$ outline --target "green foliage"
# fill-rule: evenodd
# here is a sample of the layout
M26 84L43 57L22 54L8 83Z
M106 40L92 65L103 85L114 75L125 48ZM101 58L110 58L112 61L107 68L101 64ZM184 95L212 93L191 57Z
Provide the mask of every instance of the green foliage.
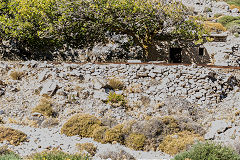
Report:
M236 20L240 20L240 16L236 17L230 16L224 16L218 19L219 24L220 22L223 26L227 26L227 24L231 22Z
M117 94L114 92L110 92L108 98L107 103L109 103L114 106L118 107L119 106L125 106L126 104L126 103L125 99L123 95Z
M12 152L11 153L5 154L0 156L0 159L3 160L21 160L20 156Z
M231 0L227 1L228 4L231 5L240 6L240 0Z
M0 159L3 160L20 160L21 159L19 155L16 154L12 151L8 149L7 150L7 146L4 146L0 147Z
M83 156L79 154L68 154L61 151L49 151L51 152L47 152L37 153L33 155L32 155L30 159L35 160L87 160L91 159L87 156Z
M240 17L239 20L235 20L230 22L226 25L226 29L227 27L228 29L232 27L233 26L240 26Z
M184 160L188 158L188 159L195 160L234 160L240 160L240 155L236 153L235 152L235 151L230 148L223 146L219 144L215 144L211 142L207 142L205 143L199 143L195 145L188 151L183 152L179 154L174 157L174 160Z
M94 16L105 29L106 27L108 31L122 34L126 34L132 37L135 44L141 46L145 54L145 58L151 59L153 55L148 54L155 54L150 52L151 46L153 46L155 41L160 40L170 40L174 38L201 39L202 35L203 28L197 21L188 19L186 15L188 11L186 7L182 3L178 2L173 2L169 3L164 1L140 0L100 0L98 1L92 0L94 10L97 12L94 12ZM169 32L165 30L170 29Z
M214 13L214 18L218 18L222 16L224 14L220 13L216 13L215 15Z
M66 44L70 46L78 48L91 47L97 42L106 42L105 34L127 34L131 39L134 44L140 46L144 51L144 58L153 59L155 55L151 50L157 41L165 40L169 41L173 39L182 39L201 40L204 33L204 29L200 23L194 19L189 19L187 15L189 11L181 2L173 2L169 3L164 1L142 0L90 0L86 1L82 0L4 0L0 5L0 35L4 40L14 39L18 41L20 48L31 53L37 50L53 50Z
M20 43L19 46L27 51L33 52L39 49L44 50L52 50L57 47L61 47L65 44L78 47L82 47L90 42L94 43L97 39L93 39L93 35L101 35L94 32L102 30L95 25L98 23L91 22L84 19L86 13L88 15L88 4L83 1L61 0L9 0L5 2L2 2L0 7L2 12L0 15L0 28L1 32L0 35L4 40L12 39L16 39ZM93 23L93 27L91 26Z
M53 31L53 25L58 18L56 14L56 0L9 0L2 4L4 9L4 14L1 14L0 17L1 31L2 29L1 37L8 39L15 38L23 43L27 46L35 47L37 45L47 45L52 39L46 37L52 35Z

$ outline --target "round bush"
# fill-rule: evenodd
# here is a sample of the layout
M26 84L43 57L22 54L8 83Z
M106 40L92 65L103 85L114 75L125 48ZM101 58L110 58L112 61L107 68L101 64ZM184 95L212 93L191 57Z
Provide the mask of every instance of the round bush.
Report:
M238 154L233 150L232 149L225 146L219 145L221 144L216 144L212 142L207 142L205 143L199 143L195 145L188 151L186 151L175 156L174 159L175 160L183 160L187 159L196 160L240 160L240 155Z
M106 131L105 136L105 142L109 142L107 143L111 142L110 143L115 141L120 143L123 144L124 144L124 133L123 129L124 125L120 124L121 125L118 125Z
M162 151L171 155L174 155L184 150L188 147L195 143L196 140L203 140L203 139L200 135L192 133L192 132L187 131L183 131L178 133L170 135L167 135L160 144L158 149Z
M125 141L126 146L132 149L137 150L143 150L143 149L145 142L146 138L143 134L131 133L127 138Z
M71 136L78 135L82 137L91 137L95 128L99 127L101 125L101 121L97 118L94 116L85 114L81 115L82 114L78 114L72 117L65 123L61 129L61 133L67 135L67 136Z
M105 143L104 137L106 132L106 131L110 128L106 126L100 126L95 129L94 130L92 136L92 138L96 141L101 143Z

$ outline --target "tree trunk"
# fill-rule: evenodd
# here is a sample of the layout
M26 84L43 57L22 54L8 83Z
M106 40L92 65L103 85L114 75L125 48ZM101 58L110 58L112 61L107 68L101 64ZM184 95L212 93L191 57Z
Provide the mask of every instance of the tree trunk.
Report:
M158 53L156 45L152 44L154 45L148 45L147 47L143 48L145 57L144 56L144 61L154 61L161 60L161 56L159 52Z

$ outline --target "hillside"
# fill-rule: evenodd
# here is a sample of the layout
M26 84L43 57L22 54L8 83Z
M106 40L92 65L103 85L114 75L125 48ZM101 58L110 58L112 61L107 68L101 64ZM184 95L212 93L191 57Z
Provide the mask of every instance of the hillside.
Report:
M110 159L115 160L153 159L166 160L202 160L206 159L221 160L240 160L240 22L240 0L221 1L205 0L182 0L182 2L126 0L117 1L109 0L90 0L86 1L56 0L11 0L1 2L0 9L0 105L0 160L17 160L21 159L46 160Z

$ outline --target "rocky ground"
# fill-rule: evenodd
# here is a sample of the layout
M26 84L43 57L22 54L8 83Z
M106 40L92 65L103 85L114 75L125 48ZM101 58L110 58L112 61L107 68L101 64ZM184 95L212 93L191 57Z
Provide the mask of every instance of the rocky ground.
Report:
M163 66L148 64L150 65L118 64L101 65L93 64L54 64L43 62L30 61L26 62L0 62L1 104L0 113L2 118L3 126L22 131L27 135L27 141L23 142L16 146L10 141L2 140L1 146L7 145L11 149L23 156L42 151L57 148L66 152L73 153L79 152L76 148L76 143L82 143L89 142L97 146L97 151L93 159L100 159L104 154L115 153L120 150L130 158L132 157L139 159L170 159L170 152L166 150L161 150L157 147L163 142L165 136L170 135L176 131L181 131L190 130L200 135L206 140L210 140L219 141L232 146L239 152L240 112L239 104L240 95L239 84L240 74L238 70L205 68L194 65L190 66ZM151 137L151 141L143 147L143 151L135 151L122 143L115 142L102 144L90 138L86 138L77 136L67 136L60 131L62 127L72 116L77 114L89 114L99 118L104 126L112 128L118 124L128 123L134 120L134 124L131 127L131 131L143 133L147 138ZM113 92L124 97L124 102L109 101L109 95ZM35 108L41 106L51 106L53 110L50 116L45 112ZM160 127L167 135L157 134ZM162 118L161 121L155 118Z

